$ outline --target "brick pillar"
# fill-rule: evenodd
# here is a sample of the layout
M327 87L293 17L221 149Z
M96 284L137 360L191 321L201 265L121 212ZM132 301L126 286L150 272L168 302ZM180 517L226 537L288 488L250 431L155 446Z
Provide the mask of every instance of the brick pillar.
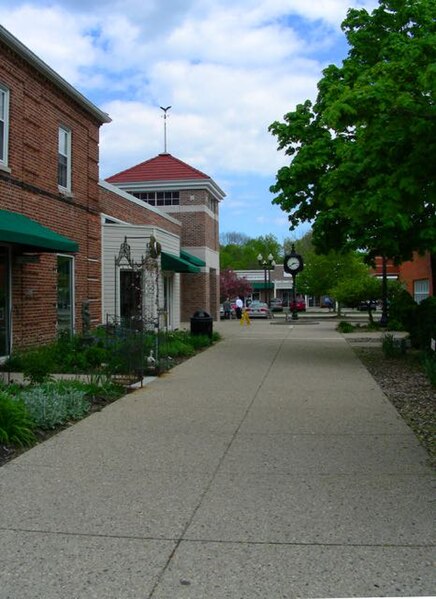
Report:
M193 274L183 273L181 276L181 322L190 322L190 319L196 310L203 309L210 313L211 307L210 303L209 280L209 273L199 273Z
M219 320L219 279L218 274L216 269L211 268L209 273L210 283L210 314L215 320Z

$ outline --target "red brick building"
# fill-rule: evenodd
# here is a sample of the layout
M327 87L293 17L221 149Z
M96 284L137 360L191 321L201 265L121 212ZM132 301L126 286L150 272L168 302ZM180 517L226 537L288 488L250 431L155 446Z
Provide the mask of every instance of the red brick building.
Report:
M82 326L82 313L95 324L101 320L101 242L98 177L99 128L102 124L110 122L110 118L86 99L5 29L0 28L0 356L8 354L12 346L33 345L48 342L59 330L80 330Z
M414 253L412 260L402 263L399 268L399 278L406 285L407 289L412 296L418 303L427 297L432 296L435 294L434 281L436 274L434 269L436 265L432 261L431 254L428 252L423 255Z
M431 254L428 252L421 256L415 252L412 260L404 262L399 265L394 265L391 261L387 261L387 277L390 279L397 279L405 285L407 290L414 299L419 303L427 297L434 295L434 264L432 264ZM375 275L381 277L382 275L382 258L376 258Z
M109 116L96 107L0 25L0 358L8 355L13 349L46 343L62 331L73 333L102 323L111 311L119 317L123 293L122 282L130 274L121 268L115 276L113 265L114 257L127 236L132 238L132 251L140 256L151 237L156 238L163 249L159 259L161 294L153 305L157 312L165 314L165 324L176 328L198 308L204 308L218 318L218 273L219 269L218 222L218 204L224 194L211 178L166 153L112 178L119 188L99 180L99 128L110 121ZM152 303L144 291L144 302ZM124 181L125 173L133 178Z

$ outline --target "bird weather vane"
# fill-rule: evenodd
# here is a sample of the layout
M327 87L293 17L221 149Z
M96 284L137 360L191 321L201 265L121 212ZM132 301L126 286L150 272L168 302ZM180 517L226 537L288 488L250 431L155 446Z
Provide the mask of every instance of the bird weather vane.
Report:
M171 106L164 107L160 106L161 110L163 110L164 114L163 119L164 117L164 153L167 153L167 129L166 125L167 113L170 108L171 110Z

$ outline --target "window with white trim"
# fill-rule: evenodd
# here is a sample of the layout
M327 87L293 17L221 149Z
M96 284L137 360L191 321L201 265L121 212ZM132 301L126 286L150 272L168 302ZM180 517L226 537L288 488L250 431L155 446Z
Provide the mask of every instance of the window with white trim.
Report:
M68 191L71 191L71 130L60 125L58 132L58 183L59 187Z
M415 301L419 304L420 303L429 296L429 280L427 279L425 280L418 280L414 281L414 297Z
M7 166L8 164L8 145L9 123L9 91L7 88L0 84L0 165Z

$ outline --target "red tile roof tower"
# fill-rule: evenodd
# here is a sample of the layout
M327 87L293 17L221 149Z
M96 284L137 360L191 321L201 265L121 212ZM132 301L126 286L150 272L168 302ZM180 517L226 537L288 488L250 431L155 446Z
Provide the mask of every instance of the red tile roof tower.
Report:
M212 178L200 170L165 152L107 178L107 182L171 215L182 223L181 248L205 262L206 265L199 274L181 274L181 319L187 322L196 310L203 309L207 311L215 318L219 318L219 202L224 198L225 194Z

